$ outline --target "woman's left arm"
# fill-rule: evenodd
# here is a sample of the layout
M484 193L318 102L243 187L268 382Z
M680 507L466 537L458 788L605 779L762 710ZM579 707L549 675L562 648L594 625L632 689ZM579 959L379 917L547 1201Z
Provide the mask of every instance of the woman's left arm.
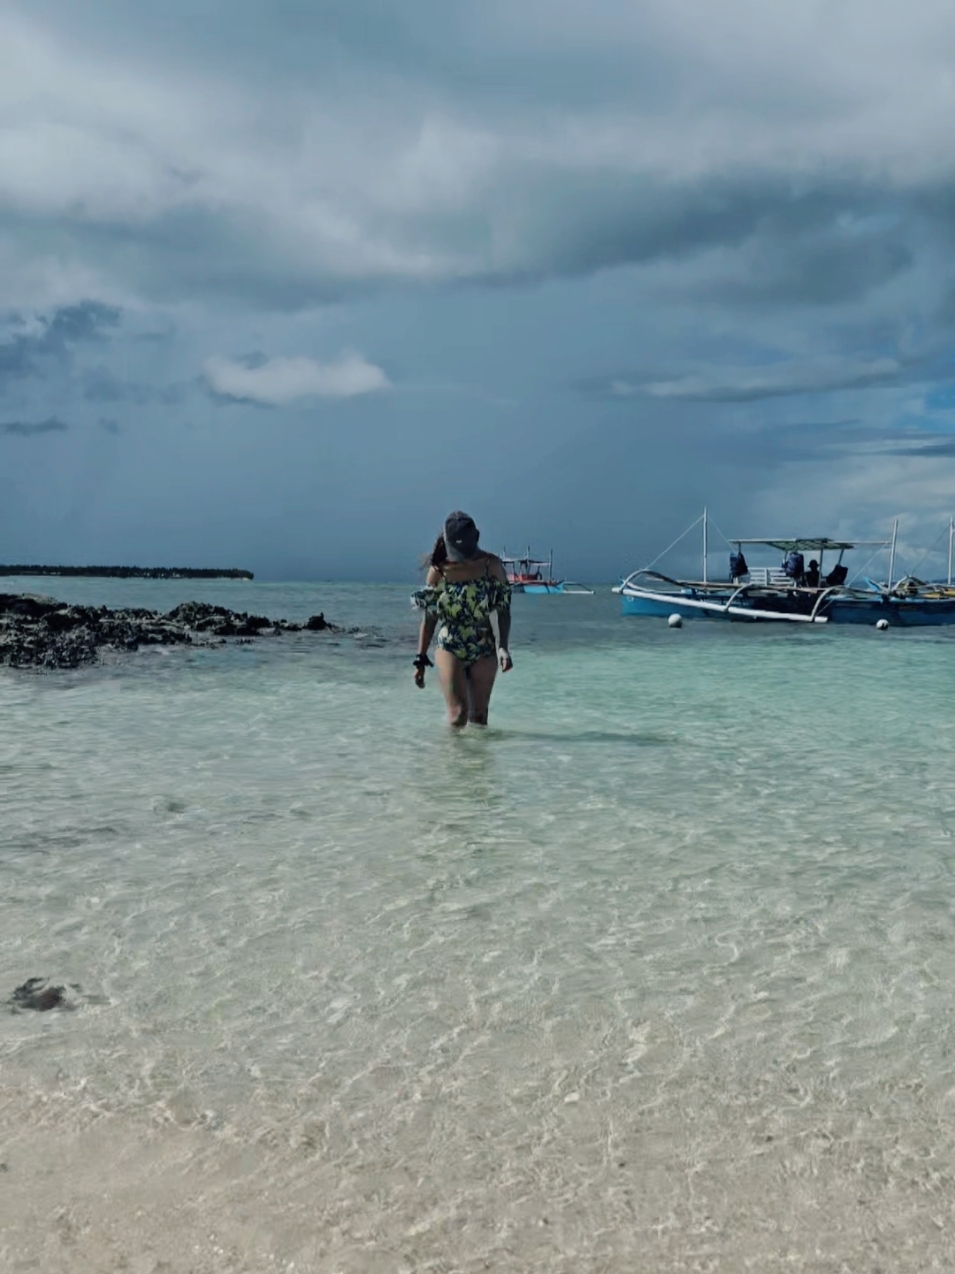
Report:
M509 652L509 639L511 627L511 611L508 597L508 603L497 610L499 647L498 654L501 670L507 673L513 666L513 661ZM509 589L506 572L500 558L493 556L490 571L491 575Z

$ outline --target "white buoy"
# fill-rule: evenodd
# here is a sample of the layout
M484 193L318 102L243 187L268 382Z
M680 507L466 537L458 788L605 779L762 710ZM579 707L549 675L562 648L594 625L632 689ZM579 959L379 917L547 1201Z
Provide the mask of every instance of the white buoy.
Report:
M888 620L884 618L881 618L876 621L876 625L877 630L881 631L885 631L889 628L889 624Z
M673 613L668 618L668 626L671 628L678 628L682 627L682 616L677 613Z

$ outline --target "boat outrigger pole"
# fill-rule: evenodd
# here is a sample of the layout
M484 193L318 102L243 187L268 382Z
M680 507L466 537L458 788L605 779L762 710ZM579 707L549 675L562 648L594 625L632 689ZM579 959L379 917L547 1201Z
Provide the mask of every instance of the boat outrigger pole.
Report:
M955 542L955 518L950 518L949 535L948 560L948 567L947 580L948 586L952 586L953 560L953 542Z

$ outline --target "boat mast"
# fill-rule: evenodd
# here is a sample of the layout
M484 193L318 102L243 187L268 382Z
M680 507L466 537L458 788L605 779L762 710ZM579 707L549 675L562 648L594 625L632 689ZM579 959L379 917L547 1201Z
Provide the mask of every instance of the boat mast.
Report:
M953 557L953 541L955 541L955 518L950 517L948 559L948 569L947 582L950 587L952 583Z
M704 506L702 521L702 582L707 584L707 510Z
M898 524L899 519L897 517L894 521L890 552L888 575L887 591L891 591L892 587L897 538Z

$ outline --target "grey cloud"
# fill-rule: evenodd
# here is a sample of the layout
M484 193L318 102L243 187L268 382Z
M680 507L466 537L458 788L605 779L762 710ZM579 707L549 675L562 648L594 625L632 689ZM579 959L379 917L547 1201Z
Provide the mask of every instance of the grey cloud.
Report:
M887 454L903 456L928 457L955 457L955 439L950 437L943 441L921 443L914 440L908 446L890 449Z
M28 437L57 432L65 432L69 429L68 425L55 417L39 422L33 422L13 421L0 424L0 433L17 436Z
M839 217L871 205L876 193L841 181L819 185L807 191L793 191L791 184L756 174L732 181L722 177L666 184L638 175L624 176L608 170L577 174L557 171L550 174L531 171L518 180L518 208L514 216L515 246L527 275L588 273L601 268L681 257L712 247L737 248L757 236L778 244L800 234L829 227Z
M565 535L570 509L582 550L605 567L620 546L715 493L741 527L753 501L786 498L799 514L858 506L866 465L888 475L879 500L901 500L893 476L910 468L946 489L950 437L895 427L919 396L906 386L948 378L955 291L955 161L945 95L955 14L953 6L845 0L838 5L658 0L332 0L307 7L293 0L169 0L161 5L50 0L5 7L0 0L0 85L17 108L5 122L0 180L0 293L25 313L41 309L48 321L0 329L0 370L41 372L5 410L12 424L82 410L67 444L0 440L43 461L88 441L66 465L0 466L0 523L19 532L47 499L50 527L66 505L97 507L88 523L161 544L174 532L193 548L240 541L274 569L294 539L339 571L382 569L341 527L364 525L375 499L396 501L396 543L455 474L443 446L450 409L459 434L491 438L491 451L533 457L539 481L513 481L504 510ZM284 358L359 347L399 383L394 392L318 409L293 397L256 349ZM81 314L54 324L49 300L128 297L115 342L88 343ZM290 419L230 406L225 448L198 369L215 352L236 364L212 369L231 403L290 401ZM195 403L195 429L162 406L179 395ZM947 418L949 397L940 393L913 410ZM135 421L135 449L106 435ZM420 390L437 384L469 387L454 398ZM576 380L587 395L559 391Z
M194 294L234 298L253 307L292 310L364 296L380 288L415 287L470 281L495 286L512 286L617 267L685 259L715 248L732 252L724 277L701 282L697 292L728 304L829 305L859 298L907 268L914 258L908 223L874 241L861 241L839 227L842 221L876 215L887 206L883 192L860 183L819 178L806 191L760 174L670 182L607 168L581 171L548 161L501 161L468 206L451 212L422 207L407 210L366 207L349 210L349 251L292 241L266 208L257 213L237 205L168 210L149 222L104 228L57 218L45 225L50 238L66 236L85 255L120 273L153 299L173 302Z
M380 273L354 269L343 275L317 253L315 261L303 260L298 248L283 241L282 230L261 213L250 211L237 200L232 206L224 202L215 207L194 206L158 212L153 218L124 222L117 217L101 225L76 220L67 213L29 218L7 217L7 224L17 237L29 233L47 248L65 240L75 260L95 263L98 269L156 303L173 303L198 298L240 302L244 307L293 311L313 305L336 303L390 283L392 272Z
M112 419L104 418L100 418L99 423L100 427L106 432L114 436L123 431L118 422Z
M940 209L938 223L926 218L914 192L899 192L843 174L820 174L798 183L756 171L732 178L714 175L692 182L662 183L598 172L577 188L575 177L564 174L534 185L532 174L518 180L518 210L513 214L515 251L525 262L511 281L591 272L614 267L684 262L682 274L671 275L667 287L672 301L714 303L728 309L812 307L843 307L865 301L873 292L894 282L931 254L947 233Z
M864 458L900 456L913 457L955 457L955 436L928 428L900 427L874 427L854 418L840 420L775 423L761 422L737 429L723 428L701 432L694 446L697 453L711 464L724 463L767 471L771 467L786 465L844 465L849 458L856 462Z
M577 173L562 166L530 162L503 166L467 208L450 213L426 208L389 211L368 207L348 212L349 250L340 254L332 244L295 243L269 213L224 205L167 211L151 221L98 228L62 217L33 219L33 233L52 242L66 237L81 259L92 260L154 300L170 303L197 296L232 298L254 308L293 310L363 297L386 287L424 288L468 281L494 286L513 286L619 267L689 260L716 249L726 254L720 275L687 276L684 293L732 306L832 306L859 300L911 268L936 230L933 222L917 228L910 213L898 214L898 200L866 185L818 178L807 193L755 173L731 181L721 176L673 184L610 170ZM889 213L899 222L891 231L863 238L842 223Z
M516 286L623 266L647 267L662 262L687 262L686 272L674 291L690 303L696 298L733 307L835 306L860 300L910 269L933 239L934 223L918 220L899 198L867 184L818 176L803 190L759 173L671 182L604 169L579 171L553 162L500 162L466 206L450 211L435 208L322 210L321 218L342 220L350 242L346 252L287 233L268 206L257 210L227 201L156 212L156 217L96 224L64 214L5 219L9 232L52 249L65 241L77 262L87 262L153 301L173 303L198 297L237 301L246 307L289 311L341 302L395 287L422 289L470 281L492 286ZM58 313L41 334L16 334L0 347L0 374L26 374L43 354L61 356L72 345L100 338L120 320L116 309L88 301ZM854 223L891 214L892 228L861 235ZM702 254L721 252L719 268L706 267Z
M777 424L760 423L747 429L729 433L722 431L706 445L734 463L761 469L774 465L799 463L803 464L842 463L848 454L871 449L877 432L867 427L857 418L827 421L807 421Z
M922 257L926 239L944 239L951 219L945 165L933 162L935 112L922 103L925 125L906 146L884 123L892 118L883 71L894 50L878 29L898 30L898 51L927 48L925 29L884 9L866 24L875 43L847 80L835 55L788 48L786 21L758 18L761 45L723 45L721 58L707 52L706 34L740 18L737 4L698 9L696 24L677 23L662 0L636 6L601 0L599 22L582 1L540 6L442 6L430 0L321 5L314 13L251 2L207 6L195 39L182 40L184 6L163 6L162 14L104 5L97 22L76 24L71 6L49 0L43 9L75 44L49 47L42 84L28 86L49 117L69 119L75 154L50 157L48 176L38 181L35 162L9 164L0 187L0 217L40 259L55 253L153 299L236 298L253 307L296 309L392 287L423 287L469 280L503 285L726 251L723 275L698 279L700 293L728 305L842 305L891 282ZM113 98L105 89L87 109L85 89L117 64L129 78ZM897 227L862 237L845 220L896 216ZM228 69L211 110L205 76L213 64ZM891 86L898 107L909 103L903 79ZM19 152L29 155L27 119ZM307 92L295 73L308 67ZM629 78L609 73L628 64Z
M865 362L842 359L821 359L802 364L796 363L772 367L713 369L698 375L687 375L674 380L650 382L645 390L654 397L691 399L699 401L736 403L753 402L769 398L842 389L853 389L898 381L904 369L894 358L883 358Z
M757 241L758 249L735 278L731 276L703 286L699 294L726 302L740 304L829 306L862 300L874 289L887 283L913 265L915 257L914 249L903 240L904 228L867 240L844 233L840 235L831 229L821 242L816 239L788 242L780 238L762 238Z
M119 323L120 315L117 309L92 300L87 300L74 305L62 307L49 316L41 315L32 324L17 316L7 322L12 331L5 341L0 342L0 376L20 377L36 374L43 359L64 359L76 345L98 341Z
M717 403L749 403L768 399L897 383L927 361L894 357L866 359L833 356L746 366L716 365L666 378L658 378L645 373L637 377L624 375L606 380L590 380L579 387L589 395L624 401L638 397Z
M78 304L64 307L56 311L50 319L45 320L46 330L42 339L42 351L49 353L61 353L70 345L85 341L101 340L104 331L117 327L120 319L120 311L113 307L89 299Z
M492 97L496 101L601 102L638 91L650 101L678 100L683 78L676 59L641 41L592 43L585 63L580 49L550 45L546 39L516 42L510 13L484 1L451 5L442 0L328 0L310 7L273 0L230 0L224 5L205 4L206 22L197 22L194 6L172 0L163 5L141 7L134 25L129 22L129 0L103 0L82 15L69 0L43 0L42 9L54 18L57 26L80 40L94 35L97 43L153 58L158 54L263 84L279 75L284 83L313 86L318 73L330 80L348 70L367 69L377 76L399 78L409 85L426 82L432 92L453 92L471 101ZM552 26L569 5L550 5L546 17ZM191 38L185 44L181 36L187 23Z

